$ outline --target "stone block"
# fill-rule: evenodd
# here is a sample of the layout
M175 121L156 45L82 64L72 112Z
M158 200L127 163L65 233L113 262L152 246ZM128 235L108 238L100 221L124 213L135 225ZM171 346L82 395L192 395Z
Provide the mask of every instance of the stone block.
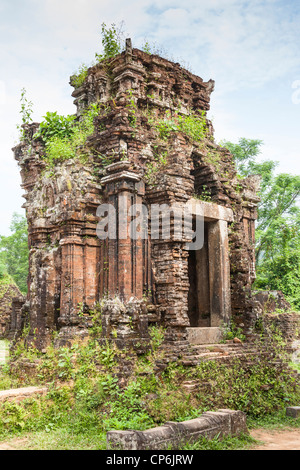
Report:
M286 416L288 416L294 418L299 418L300 416L300 406L294 406L292 407L287 407L286 410Z
M116 450L139 450L139 443L138 434L134 431L109 431L107 434L107 441L109 448Z
M220 342L222 338L222 332L221 328L217 327L187 327L188 336L188 340L190 344L198 345L203 344L216 344Z
M0 402L11 401L16 401L18 402L31 397L35 395L42 395L47 393L48 389L45 387L27 387L25 388L13 389L0 391Z
M202 437L208 439L212 439L218 435L222 437L233 435L237 436L243 433L248 433L245 413L239 411L223 409L216 412L206 412L198 418L178 423L176 422L167 422L162 426L143 431L111 431L107 433L107 443L109 449L138 450L176 449L181 445L188 443L195 443Z

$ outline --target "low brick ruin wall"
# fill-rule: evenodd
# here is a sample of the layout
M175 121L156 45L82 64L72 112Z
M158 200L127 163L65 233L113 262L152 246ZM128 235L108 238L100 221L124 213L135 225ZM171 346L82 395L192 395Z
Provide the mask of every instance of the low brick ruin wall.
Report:
M108 449L119 450L160 450L173 448L174 449L181 445L198 441L202 437L212 439L216 436L225 437L230 435L237 436L248 432L246 421L246 415L244 412L225 409L221 409L216 412L206 412L198 418L178 423L176 422L167 422L165 425L144 431L109 431L107 434L107 443Z
M277 329L282 335L285 340L291 341L299 337L300 333L300 315L294 311L290 313L286 313L274 314L270 313L264 314L263 319L264 326L267 331L270 330L271 332L273 328Z

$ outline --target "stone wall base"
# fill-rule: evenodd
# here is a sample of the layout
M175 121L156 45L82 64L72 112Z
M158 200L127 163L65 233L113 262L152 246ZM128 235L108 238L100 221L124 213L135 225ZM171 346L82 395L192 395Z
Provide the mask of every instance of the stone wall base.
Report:
M246 414L241 411L237 411L225 409L221 409L216 412L206 412L198 418L178 423L176 422L167 422L165 425L144 431L109 431L107 434L107 445L109 449L116 450L160 450L173 448L174 449L181 445L198 441L202 437L212 439L216 436L224 437L229 435L238 436L242 434L248 433L246 421Z

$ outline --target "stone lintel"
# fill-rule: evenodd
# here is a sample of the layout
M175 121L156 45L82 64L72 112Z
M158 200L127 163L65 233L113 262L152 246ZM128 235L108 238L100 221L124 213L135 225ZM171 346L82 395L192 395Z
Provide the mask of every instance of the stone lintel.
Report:
M101 183L102 185L106 185L110 183L114 183L118 181L127 180L138 182L141 180L140 176L134 173L126 171L125 171L114 174L110 175L109 175L101 179Z
M203 216L205 220L209 221L210 220L223 220L229 222L233 222L234 218L233 215L233 211L230 209L220 205L199 200L195 198L191 198L188 203L191 211L193 215L199 215Z

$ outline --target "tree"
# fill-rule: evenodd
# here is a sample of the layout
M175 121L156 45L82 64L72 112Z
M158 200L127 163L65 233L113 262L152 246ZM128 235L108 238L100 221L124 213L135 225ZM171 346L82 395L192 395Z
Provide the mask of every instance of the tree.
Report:
M14 280L20 289L22 293L27 293L28 261L28 241L27 224L26 219L22 216L14 213L10 227L11 235L7 236L0 236L0 265L3 273L7 272Z
M295 307L300 308L300 209L298 203L300 192L300 176L283 173L274 174L278 163L272 160L260 162L255 161L257 157L261 152L262 141L242 138L237 145L227 141L222 142L222 145L229 149L235 158L238 174L243 177L253 174L259 174L261 178L261 186L259 194L261 201L258 208L258 217L256 229L256 241L257 279L253 287L265 289L281 290Z

